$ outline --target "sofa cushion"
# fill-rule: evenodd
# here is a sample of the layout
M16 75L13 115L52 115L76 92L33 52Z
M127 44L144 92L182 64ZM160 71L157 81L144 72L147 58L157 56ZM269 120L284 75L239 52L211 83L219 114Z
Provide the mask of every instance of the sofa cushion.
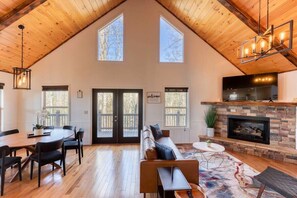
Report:
M154 124L156 125L150 125L151 130L153 135L155 139L156 140L161 139L159 138L163 137L163 134L160 128L159 124Z
M155 142L157 154L158 155L158 159L171 160L175 160L176 158L175 154L173 150L173 149L168 146L167 145L156 142Z
M174 153L175 153L176 159L184 159L184 158L177 147L176 146L170 137L164 137L160 138L158 141L157 139L158 143L160 143L166 145L173 149Z

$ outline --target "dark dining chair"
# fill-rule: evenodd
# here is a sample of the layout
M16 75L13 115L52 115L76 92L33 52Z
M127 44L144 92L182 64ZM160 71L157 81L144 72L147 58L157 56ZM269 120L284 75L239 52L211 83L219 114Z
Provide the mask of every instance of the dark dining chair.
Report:
M40 182L41 166L52 163L53 167L53 171L54 169L54 162L59 160L62 161L63 167L63 172L65 177L66 173L65 164L65 159L64 152L65 154L64 147L64 143L63 139L58 140L49 142L38 142L35 146L35 153L30 155L31 165L30 178L32 181L33 175L33 170L34 162L38 162L38 187L40 187Z
M19 133L19 130L17 129L11 129L13 130L4 131L0 133L0 137L10 135ZM13 152L14 154L15 157L16 155L16 151L21 149L23 148L10 148L10 155L11 157ZM29 151L27 149L26 153L27 151L27 156L29 155Z
M47 130L53 130L54 128L54 126L45 126L44 129Z
M72 130L74 129L74 127L70 125L65 125L64 124L63 129Z
M74 132L74 137L69 137L64 139L65 143L67 141L75 141L76 139L77 132L76 131L76 126L73 126L75 127L68 125L66 125L62 127L64 128L62 129L67 130L73 130Z
M81 164L81 157L83 157L83 143L84 131L81 127L78 132L76 134L76 139L72 141L68 141L64 142L65 150L65 158L66 156L67 150L74 150L75 148L76 152L78 149L79 164Z
M0 162L1 180L1 197L4 193L4 191L5 175L6 169L16 164L18 164L19 173L19 177L20 181L22 180L21 167L21 157L8 157L6 156L10 154L10 148L6 145L0 147Z

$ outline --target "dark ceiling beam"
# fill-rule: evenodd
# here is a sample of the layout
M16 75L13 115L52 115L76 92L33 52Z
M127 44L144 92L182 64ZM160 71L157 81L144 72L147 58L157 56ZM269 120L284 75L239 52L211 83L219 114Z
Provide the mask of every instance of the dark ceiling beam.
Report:
M219 4L220 3L226 8L239 19L245 24L252 30L256 33L258 34L258 22L255 20L245 12L235 5L232 1L228 0L218 0ZM297 67L297 57L295 53L291 50L288 51L280 53L289 61L294 65ZM260 26L260 32L262 32L262 33L267 29L262 26ZM279 48L275 49L279 51L285 48L285 46L281 47L277 47Z
M28 13L33 10L40 5L47 1L48 0L26 0L23 2L15 8L10 12L0 17L0 31L4 29Z

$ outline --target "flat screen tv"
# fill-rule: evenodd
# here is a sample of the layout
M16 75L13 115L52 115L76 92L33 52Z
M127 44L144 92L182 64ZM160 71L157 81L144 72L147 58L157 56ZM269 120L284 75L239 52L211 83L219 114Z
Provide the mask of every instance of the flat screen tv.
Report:
M241 76L223 77L223 101L263 101L267 100L269 101L278 100L278 77L277 73L270 73L266 74L247 75Z

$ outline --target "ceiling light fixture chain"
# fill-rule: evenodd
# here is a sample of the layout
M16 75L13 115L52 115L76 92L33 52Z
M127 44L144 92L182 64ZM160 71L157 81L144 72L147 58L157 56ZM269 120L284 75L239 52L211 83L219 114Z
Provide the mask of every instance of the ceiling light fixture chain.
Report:
M23 26L25 25L19 25L18 28L21 29L21 66L23 69L24 59L24 33L23 32L25 27Z

